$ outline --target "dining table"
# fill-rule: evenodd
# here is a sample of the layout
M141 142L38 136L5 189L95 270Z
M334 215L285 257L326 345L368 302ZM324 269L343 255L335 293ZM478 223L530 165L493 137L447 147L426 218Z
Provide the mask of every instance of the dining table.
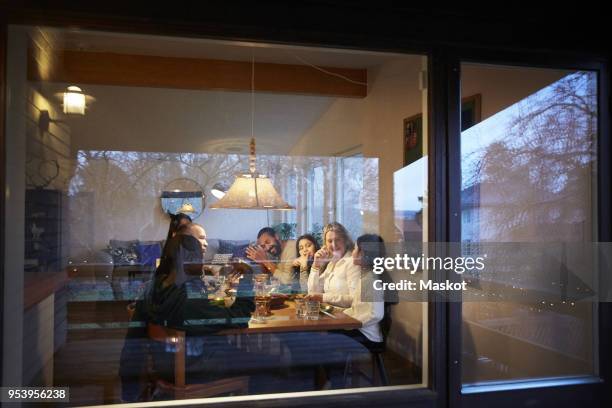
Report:
M283 304L270 310L270 315L264 318L263 322L259 322L251 318L248 323L248 327L225 329L218 332L219 335L232 334L247 334L270 333L317 331L345 330L357 329L361 327L361 322L343 312L343 309L335 307L327 314L321 312L316 320L308 320L303 318L299 318L296 313L295 302L292 300L286 300Z

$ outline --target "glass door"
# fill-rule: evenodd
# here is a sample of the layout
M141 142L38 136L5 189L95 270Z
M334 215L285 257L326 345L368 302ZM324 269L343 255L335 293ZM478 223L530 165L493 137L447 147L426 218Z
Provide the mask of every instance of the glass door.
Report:
M451 315L461 322L452 326L460 333L461 345L451 349L451 365L461 369L453 371L457 387L454 400L470 406L510 400L515 404L524 399L539 403L556 400L566 403L576 396L579 387L590 390L578 398L598 401L592 384L599 382L599 324L601 293L596 255L601 249L601 225L598 220L602 213L600 194L601 161L600 140L600 79L596 70L532 68L471 63L461 63L460 68L460 129L457 149L459 177L452 188L451 199L456 209L455 226L462 254L484 256L487 260L483 271L466 272L462 279L468 283L461 303L451 305Z

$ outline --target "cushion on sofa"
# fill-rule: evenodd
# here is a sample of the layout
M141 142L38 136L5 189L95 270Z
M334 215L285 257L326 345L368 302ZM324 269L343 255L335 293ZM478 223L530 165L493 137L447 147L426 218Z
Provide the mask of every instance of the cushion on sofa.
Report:
M242 258L246 257L246 248L250 245L250 241L246 240L221 240L220 238L219 243L218 254L232 254L232 257L237 257Z
M136 246L138 257L138 263L142 265L149 266L155 266L156 260L161 257L161 245L160 241L138 241Z
M110 240L109 250L113 258L113 263L116 265L133 265L138 264L138 253L137 248L138 240L131 240L127 241L117 240Z

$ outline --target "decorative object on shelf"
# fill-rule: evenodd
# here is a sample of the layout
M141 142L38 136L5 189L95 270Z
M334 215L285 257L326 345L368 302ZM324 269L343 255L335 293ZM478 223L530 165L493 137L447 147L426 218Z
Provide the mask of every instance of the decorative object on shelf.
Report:
M295 208L287 203L277 192L268 176L257 172L256 167L256 152L254 132L254 59L252 57L251 84L251 134L249 164L248 172L244 172L237 175L233 183L221 199L209 207L212 209L250 209L273 210L290 210Z
M165 213L175 214L182 213L187 215L192 219L198 218L201 214L205 206L205 195L201 186L194 180L187 178L177 178L165 185L161 194L161 204L162 208Z

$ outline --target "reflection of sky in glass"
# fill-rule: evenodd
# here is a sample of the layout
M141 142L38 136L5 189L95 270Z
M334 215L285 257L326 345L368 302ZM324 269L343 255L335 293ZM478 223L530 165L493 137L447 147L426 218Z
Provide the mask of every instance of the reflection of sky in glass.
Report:
M461 137L462 189L467 188L474 182L473 178L474 170L484 154L487 147L496 142L506 141L510 133L510 128L514 120L544 106L555 97L555 88L564 81L569 81L585 73L578 72L566 76L558 81L528 96L522 100L495 114L485 120L462 132ZM584 96L588 94L588 88L595 78L593 74L585 81L579 81L580 89L573 89L577 95ZM522 137L529 138L534 129L526 128ZM556 188L559 189L563 182L561 175Z
M418 211L422 209L423 203L419 201L419 197L424 197L427 179L427 158L424 157L399 170L394 173L394 211Z

